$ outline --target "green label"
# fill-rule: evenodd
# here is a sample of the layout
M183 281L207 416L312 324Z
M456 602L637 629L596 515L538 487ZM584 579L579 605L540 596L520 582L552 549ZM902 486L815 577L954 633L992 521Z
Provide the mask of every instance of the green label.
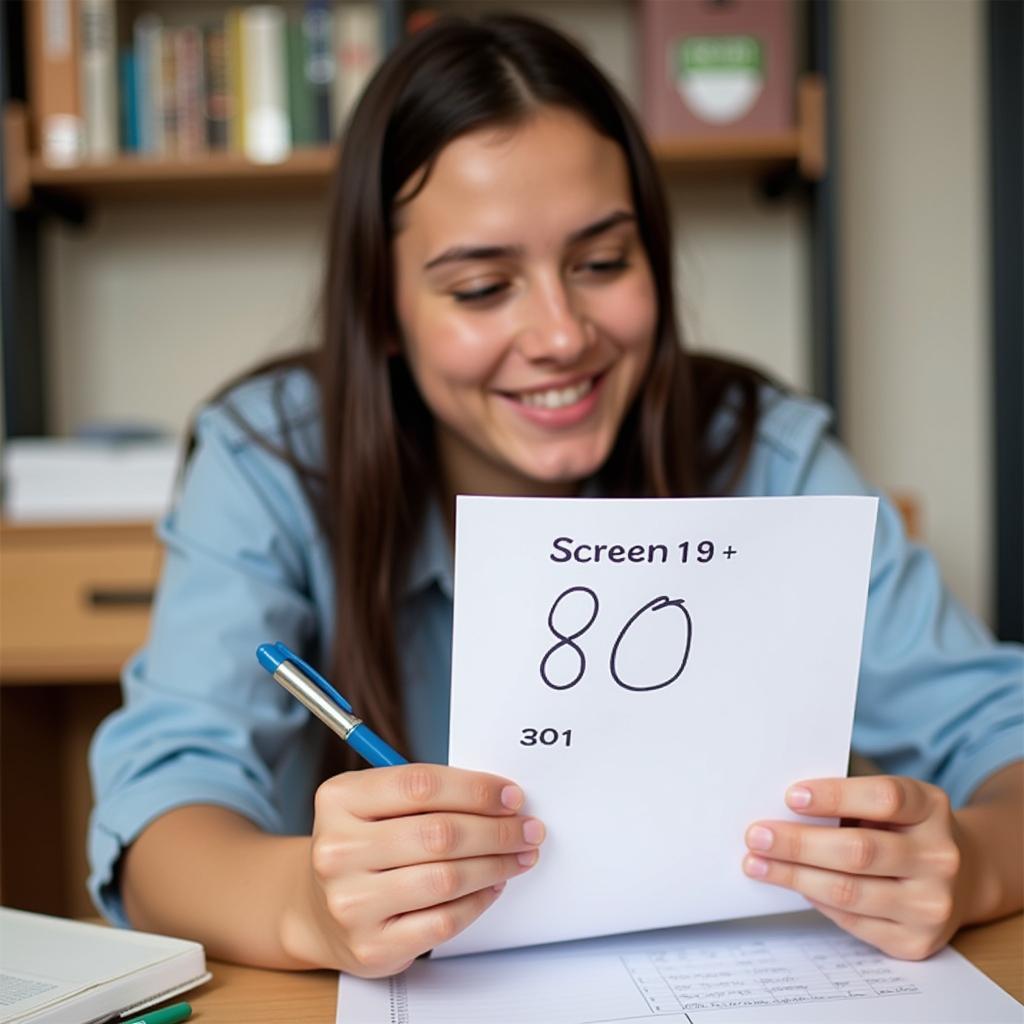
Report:
M761 72L763 64L762 47L757 38L749 36L697 36L684 39L677 47L677 73L682 75L710 71L748 71Z

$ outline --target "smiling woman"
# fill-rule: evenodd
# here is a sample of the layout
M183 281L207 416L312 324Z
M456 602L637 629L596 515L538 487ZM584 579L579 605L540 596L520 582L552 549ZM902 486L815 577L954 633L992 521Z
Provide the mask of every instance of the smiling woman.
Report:
M667 213L653 160L627 105L583 52L534 19L444 19L401 44L371 80L345 132L329 217L321 346L255 372L202 410L179 502L162 527L168 554L146 648L124 670L125 706L103 723L91 750L97 805L91 828L92 894L111 920L199 938L214 956L279 967L333 967L368 976L394 973L486 912L507 881L537 864L546 824L522 813L526 796L513 780L446 766L452 619L452 524L455 493L637 497L864 493L870 490L827 429L830 413L814 401L783 393L750 368L688 354L677 333ZM852 933L900 956L927 956L960 925L1020 906L1021 795L1019 681L1024 665L1019 649L999 646L945 592L928 554L909 545L892 504L881 500L853 744L895 774L872 780L806 780L788 793L794 813L858 818L856 829L761 821L748 832L747 875L801 891ZM256 664L255 648L273 637L326 671L382 739L417 762L360 773L327 763L322 732ZM557 558L666 558L690 567L736 552L682 533L669 547L557 539ZM687 610L659 598L635 613L682 616ZM629 672L615 679L626 689L648 685Z

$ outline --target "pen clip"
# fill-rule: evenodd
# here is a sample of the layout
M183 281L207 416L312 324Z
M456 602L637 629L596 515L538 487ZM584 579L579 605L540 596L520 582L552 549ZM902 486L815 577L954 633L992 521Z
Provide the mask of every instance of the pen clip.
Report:
M274 645L284 661L288 660L296 666L320 689L346 711L354 714L353 708L330 683L311 666L295 654L283 643L278 640Z

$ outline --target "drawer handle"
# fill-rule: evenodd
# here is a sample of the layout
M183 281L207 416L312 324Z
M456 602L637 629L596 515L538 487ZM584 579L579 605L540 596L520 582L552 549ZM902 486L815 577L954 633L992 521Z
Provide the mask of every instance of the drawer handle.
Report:
M92 608L103 609L150 606L153 600L154 593L152 588L127 588L90 588L87 593L87 602Z

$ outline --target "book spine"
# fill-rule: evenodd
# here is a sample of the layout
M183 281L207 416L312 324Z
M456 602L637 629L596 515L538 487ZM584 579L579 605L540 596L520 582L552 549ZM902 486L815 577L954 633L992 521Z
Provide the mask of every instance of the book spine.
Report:
M119 84L120 144L123 151L129 153L137 153L139 148L138 129L135 53L131 48L126 48L119 54Z
M229 147L229 123L232 99L228 78L227 46L225 25L221 23L204 28L203 37L206 142L211 151L223 151Z
M313 128L312 91L305 73L305 45L301 20L289 19L287 26L287 63L289 111L291 124L292 143L294 147L309 146L314 142Z
M382 25L382 39L384 54L388 53L402 41L404 32L403 17L403 0L378 0L381 13Z
M137 103L139 118L139 132L140 152L152 155L161 155L164 151L163 112L163 38L165 30L158 16L148 14L139 17L135 24Z
M30 107L35 136L34 143L44 162L51 166L73 166L81 161L84 151L84 129L80 106L78 64L78 24L72 0L36 0L25 5L27 46L28 53Z
M370 0L350 0L335 10L335 37L336 73L334 95L334 123L340 128L348 118L363 90L382 58L383 44L383 26L380 7Z
M245 78L243 62L244 57L242 42L242 9L236 6L229 9L225 18L227 77L231 98L229 117L229 148L234 152L245 152Z
M204 98L202 56L202 38L200 30L195 24L180 28L175 37L178 149L182 156L193 157L206 150L206 131L203 104Z
M92 160L109 160L116 156L118 149L118 118L115 13L114 0L78 0L81 52L79 70L86 157Z
M159 125L158 133L162 139L160 152L168 156L176 155L178 148L178 118L176 56L176 45L177 29L167 28L161 32L161 43L157 65L157 71L160 81L160 105L158 109Z
M266 163L279 162L287 157L291 146L287 101L287 84L285 68L285 18L283 8L273 5L258 5L246 8L242 14L242 58L244 78L244 113L245 153L253 162Z
M327 0L307 0L302 18L302 28L305 47L305 76L311 92L313 127L313 142L328 143L334 138L334 128L332 118L332 94L336 71L332 31L332 13Z

